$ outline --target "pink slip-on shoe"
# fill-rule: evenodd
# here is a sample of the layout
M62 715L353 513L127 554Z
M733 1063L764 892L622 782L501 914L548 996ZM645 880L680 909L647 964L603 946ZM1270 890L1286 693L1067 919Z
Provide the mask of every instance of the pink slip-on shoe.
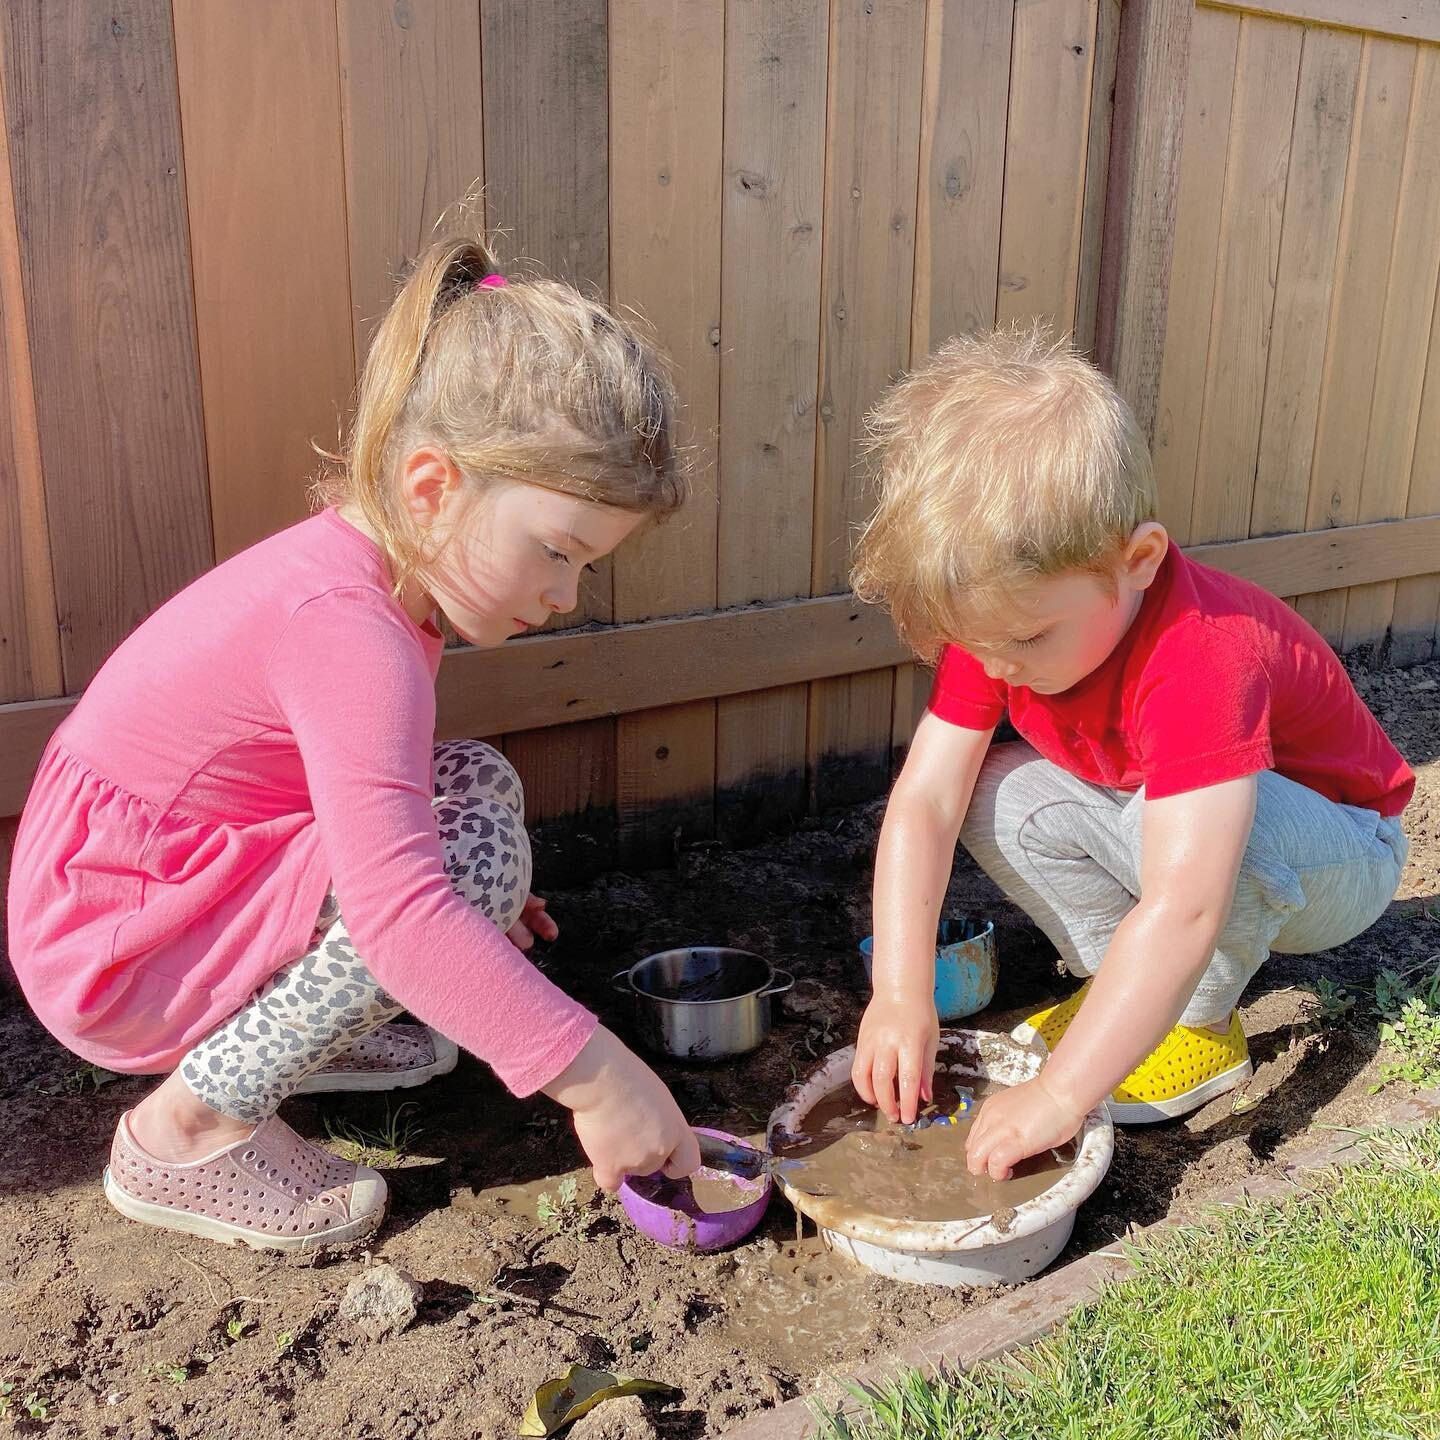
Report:
M105 1197L125 1216L150 1225L255 1248L308 1251L351 1242L376 1230L384 1216L387 1190L384 1179L374 1169L349 1163L306 1141L275 1115L260 1123L248 1138L189 1163L165 1162L147 1154L133 1138L127 1112L120 1117L104 1177Z
M455 1069L459 1051L454 1042L426 1026L418 1024L387 1022L359 1039L319 1070L305 1077L291 1093L298 1094L345 1091L380 1091L417 1086Z

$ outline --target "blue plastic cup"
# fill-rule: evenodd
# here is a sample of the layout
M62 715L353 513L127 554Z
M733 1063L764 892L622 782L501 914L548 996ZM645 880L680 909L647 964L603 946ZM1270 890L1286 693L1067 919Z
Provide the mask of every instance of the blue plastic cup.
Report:
M996 987L997 961L993 921L982 922L961 914L941 921L937 935L936 974L934 997L938 1018L943 1021L956 1020L983 1010L993 999ZM873 937L869 935L858 944L867 979L872 979Z

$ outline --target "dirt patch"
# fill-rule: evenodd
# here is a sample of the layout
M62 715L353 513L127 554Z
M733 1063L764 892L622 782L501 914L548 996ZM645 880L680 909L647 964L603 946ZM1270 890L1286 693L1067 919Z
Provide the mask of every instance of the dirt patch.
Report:
M485 1437L509 1435L535 1385L575 1363L616 1368L678 1385L684 1398L652 1413L661 1437L718 1436L741 1416L803 1392L818 1373L857 1362L985 1302L986 1296L909 1287L850 1270L809 1239L796 1243L794 1214L778 1201L755 1237L732 1253L686 1257L658 1249L634 1232L618 1206L578 1178L572 1198L559 1184L582 1160L562 1113L546 1102L515 1102L477 1062L401 1099L417 1103L408 1153L388 1169L394 1210L369 1252L298 1263L160 1233L126 1222L105 1204L97 1182L117 1115L146 1091L148 1081L121 1080L71 1095L76 1065L8 994L0 998L0 1381L10 1382L18 1426L63 1436L186 1437ZM802 977L760 1053L725 1066L660 1065L691 1121L755 1136L788 1084L854 1035L865 988L855 942L869 930L868 889L880 805L827 817L750 850L692 847L672 872L607 875L568 891L550 879L551 906L565 933L542 962L553 977L625 1032L629 1020L607 977L648 952L692 942L756 950ZM1420 791L1406 818L1413 849L1400 897L1378 925L1354 943L1317 957L1274 957L1247 994L1243 1015L1257 1069L1240 1109L1227 1096L1182 1122L1119 1133L1112 1171L1080 1216L1064 1262L1232 1181L1272 1170L1323 1126L1363 1124L1376 1110L1374 1026L1306 1033L1301 983L1321 975L1352 985L1440 950L1440 663L1357 678L1362 692L1420 773ZM1047 944L972 866L961 864L950 887L953 906L996 919L1001 974L995 1005L978 1023L998 1029L1069 989ZM339 1313L348 1284L381 1260L421 1281L417 1318L403 1333L375 1342ZM304 1135L324 1141L327 1116L372 1129L387 1113L383 1096L291 1101L284 1112ZM31 1423L15 1403L34 1393L48 1417Z

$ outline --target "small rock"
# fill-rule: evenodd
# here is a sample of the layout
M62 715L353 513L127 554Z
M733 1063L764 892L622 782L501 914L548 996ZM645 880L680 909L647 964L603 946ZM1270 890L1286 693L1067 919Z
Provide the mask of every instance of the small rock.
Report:
M641 1400L635 1396L628 1396L603 1402L578 1421L570 1432L570 1440L655 1440L657 1432Z
M422 1292L421 1284L405 1271L384 1263L375 1265L349 1284L339 1310L340 1318L353 1322L362 1333L374 1340L403 1331L414 1319Z
M1433 679L1426 678L1413 684L1412 689L1415 693L1432 691L1440 687L1440 683Z

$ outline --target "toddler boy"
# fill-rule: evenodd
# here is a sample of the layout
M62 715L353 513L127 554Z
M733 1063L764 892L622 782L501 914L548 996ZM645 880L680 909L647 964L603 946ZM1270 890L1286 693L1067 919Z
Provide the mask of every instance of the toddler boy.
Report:
M871 419L880 467L880 502L861 539L854 578L860 595L889 605L898 629L922 659L939 661L932 695L885 813L874 880L873 996L861 1023L852 1077L861 1097L907 1122L930 1093L939 1030L932 998L935 933L957 839L1051 940L1084 987L1016 1030L1049 1052L1039 1077L988 1099L968 1138L969 1169L1003 1179L1020 1160L1068 1140L1102 1099L1118 1122L1142 1123L1185 1114L1248 1078L1252 1068L1235 1004L1268 953L1309 953L1342 944L1374 923L1395 892L1407 849L1399 819L1415 780L1319 634L1266 590L1186 559L1158 521L1150 455L1129 408L1106 378L1066 345L1035 328L956 338L890 390ZM1007 710L1021 741L991 748L991 733Z

